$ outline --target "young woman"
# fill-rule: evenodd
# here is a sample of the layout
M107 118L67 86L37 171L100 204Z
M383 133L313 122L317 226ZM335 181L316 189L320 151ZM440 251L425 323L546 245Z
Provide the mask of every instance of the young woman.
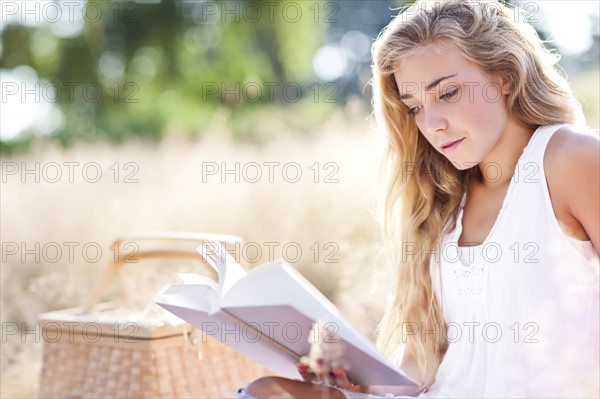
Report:
M384 170L389 177L384 228L398 269L394 293L379 330L378 345L421 384L419 391L411 394L429 397L599 397L599 349L600 147L597 135L586 131L581 111L565 79L555 69L557 57L546 49L534 30L517 12L498 3L465 1L436 1L415 5L392 21L374 45L374 103L376 116L386 132L388 148ZM242 394L257 397L343 397L351 391L373 392L373 387L354 387L343 372L335 371L335 383L346 391L301 382L267 377L250 384Z

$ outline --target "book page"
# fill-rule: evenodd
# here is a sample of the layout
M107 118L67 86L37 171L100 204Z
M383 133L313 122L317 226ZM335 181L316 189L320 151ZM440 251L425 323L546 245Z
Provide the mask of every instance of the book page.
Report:
M196 249L208 263L214 268L218 275L220 290L220 295L221 297L226 294L237 281L244 277L247 273L242 267L229 253L222 244L216 241L207 240Z
M204 338L215 339L222 342L260 364L278 374L293 378L301 378L296 366L297 358L293 355L270 342L266 337L255 333L243 323L237 322L224 312L218 310L211 314L198 310L188 303L162 298L157 303L162 307L206 333Z
M192 308L199 312L203 312L207 314L213 313L219 309L219 292L210 286L205 284L176 284L170 286L165 290L155 299L155 303L163 307L167 305L175 306L183 308ZM216 283L211 281L216 287Z

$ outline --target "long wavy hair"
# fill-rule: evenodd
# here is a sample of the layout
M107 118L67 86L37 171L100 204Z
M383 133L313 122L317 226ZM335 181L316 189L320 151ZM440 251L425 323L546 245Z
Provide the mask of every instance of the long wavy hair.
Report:
M439 267L439 260L441 238L454 228L462 199L472 179L481 177L478 167L459 171L443 156L436 151L420 133L414 119L399 97L399 91L393 73L403 65L401 61L423 46L441 43L459 51L463 57L492 76L500 76L511 83L511 93L504 98L508 112L524 125L532 128L553 123L583 123L583 116L579 103L575 100L566 80L557 69L558 54L547 49L534 30L517 11L496 2L484 1L442 1L418 2L395 17L379 36L373 46L373 101L375 116L386 135L386 149L382 170L386 183L386 192L382 202L384 236L395 270L393 292L378 331L377 345L388 355L416 364L414 371L422 389L428 389L434 381L437 370L448 347L441 305L435 296L430 267ZM431 330L438 334L432 339Z

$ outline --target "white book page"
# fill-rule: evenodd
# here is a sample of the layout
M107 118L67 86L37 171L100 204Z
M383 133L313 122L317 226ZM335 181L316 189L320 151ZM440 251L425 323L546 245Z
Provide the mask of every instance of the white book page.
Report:
M296 368L297 358L288 352L282 350L264 337L257 334L242 323L236 321L227 314L221 311L209 314L189 306L182 301L172 301L168 302L158 302L162 307L201 330L205 332L205 336L222 342L267 368L275 373L292 378L301 378Z
M157 304L163 307L166 305L176 306L186 308L192 308L197 311L209 314L213 313L219 309L219 294L213 287L203 284L179 284L170 286L158 296L155 300ZM217 284L212 282L215 286Z
M197 250L202 256L216 271L218 275L220 290L220 297L224 296L238 280L242 279L247 273L242 267L228 252L220 242L210 240L206 240Z

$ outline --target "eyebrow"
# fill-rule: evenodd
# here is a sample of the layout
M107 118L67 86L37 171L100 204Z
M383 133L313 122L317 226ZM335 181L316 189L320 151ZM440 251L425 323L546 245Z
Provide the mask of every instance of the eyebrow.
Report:
M458 74L454 74L446 76L437 79L432 82L426 86L426 91L427 91L431 90L440 84L443 80L456 76ZM408 94L400 94L400 99L403 100L412 97L412 95L407 93Z

